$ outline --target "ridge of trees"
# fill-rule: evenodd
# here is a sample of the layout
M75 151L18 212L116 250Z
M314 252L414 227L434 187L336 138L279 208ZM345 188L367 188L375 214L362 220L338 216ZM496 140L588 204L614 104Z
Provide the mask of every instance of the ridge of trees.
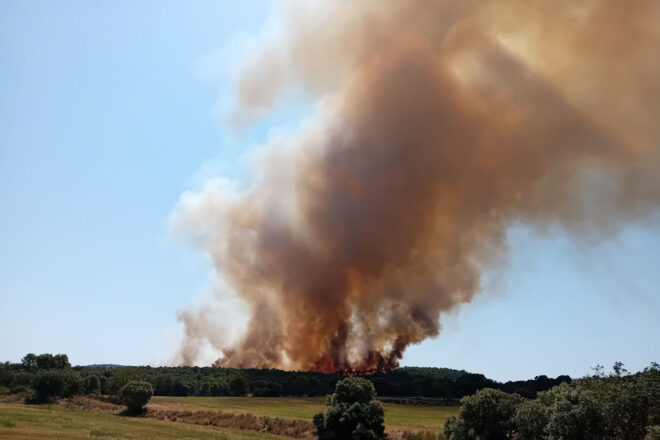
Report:
M341 373L329 373L290 371L271 369L242 369L186 366L180 367L122 366L95 365L91 366L71 366L66 354L37 354L29 353L18 363L0 363L0 393L34 393L35 385L45 380L44 372L60 372L64 386L55 385L54 390L64 395L81 394L116 394L122 386L131 381L146 381L152 384L154 395L169 396L215 396L252 394L259 397L282 396L320 396L332 393L337 382L345 376ZM570 382L571 378L565 375L554 378L540 376L524 381L497 382L481 374L446 368L420 367L401 367L389 372L378 373L365 376L374 386L379 396L427 399L426 404L436 399L457 400L484 388L493 388L510 393L517 393L524 397L535 397L538 392L547 390L561 383ZM50 373L50 379L59 373Z

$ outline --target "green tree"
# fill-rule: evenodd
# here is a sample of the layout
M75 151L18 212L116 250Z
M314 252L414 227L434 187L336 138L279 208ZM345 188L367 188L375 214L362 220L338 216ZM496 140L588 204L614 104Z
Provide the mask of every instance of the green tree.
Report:
M242 375L238 374L231 378L229 385L229 391L232 396L243 396L249 393L249 389L248 384L245 378Z
M101 382L99 377L95 373L85 377L84 380L84 389L85 394L100 394L101 390Z
M58 354L53 356L53 368L57 369L61 369L70 368L71 364L69 363L68 356L65 354Z
M554 387L548 391L540 393L536 400L526 402L520 405L515 417L516 440L538 439L561 440L583 439L622 440L643 440L651 426L660 424L660 370L655 365L642 372L630 375L625 375L621 364L616 364L612 375L606 376L598 374Z
M34 379L33 386L35 393L29 400L33 403L43 403L48 402L55 397L64 395L66 385L64 376L60 372L54 371L40 371Z
M85 389L85 383L84 379L78 372L71 370L61 370L56 372L61 376L64 383L64 388L62 392L61 397L71 397L75 395L80 395L84 393Z
M314 416L313 421L316 428L316 434L320 440L378 440L385 439L384 424L384 411L381 405L376 399L376 393L373 384L364 378L356 377L352 377L341 380L336 384L335 391L328 399L328 408L326 414L319 413Z
M117 394L120 389L126 384L131 381L140 381L144 379L139 368L135 367L118 367L111 370L112 374L108 379L106 385L106 392L109 394Z
M118 395L119 401L123 404L127 406L127 410L132 413L138 413L143 411L144 407L153 395L153 389L151 383L144 381L131 381L127 383L119 390Z
M21 363L24 368L30 371L35 370L37 367L37 356L33 353L28 353L21 359Z
M593 394L583 389L563 384L552 389L551 392L554 396L554 401L549 409L550 413L547 428L547 433L551 439L574 440L593 440L606 438L605 433L604 421L601 415L600 403Z
M541 440L547 438L545 430L548 423L549 415L549 410L543 394L536 399L524 401L518 406L514 421L517 431L516 440Z
M450 440L477 440L481 439L496 440L506 440L512 438L515 431L514 418L517 407L522 401L522 397L515 394L508 394L498 390L485 388L475 394L461 399L462 405L458 417L449 419L445 426L445 436Z

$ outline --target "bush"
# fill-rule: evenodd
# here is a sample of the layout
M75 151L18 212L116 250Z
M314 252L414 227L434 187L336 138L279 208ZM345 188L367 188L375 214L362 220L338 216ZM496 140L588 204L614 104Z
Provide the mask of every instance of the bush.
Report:
M71 370L63 370L58 373L62 376L64 383L64 390L60 397L71 397L75 395L79 395L84 394L85 388L85 383L84 379L78 372Z
M119 402L127 406L127 410L132 413L138 413L142 411L150 399L153 395L153 389L151 383L144 381L130 381L121 388L118 393Z
M353 377L341 380L337 383L334 394L328 399L328 409L325 415L321 413L316 414L313 419L316 430L316 434L320 440L376 440L385 439L384 426L384 410L376 398L375 388L371 382L363 378Z
M511 438L515 429L514 420L517 407L522 401L521 397L515 394L508 394L498 390L486 388L471 396L465 397L461 400L462 406L459 413L458 418L453 417L446 422L445 429L445 436L451 440L488 439L493 440L506 440Z
M31 388L35 380L35 374L31 373L23 372L15 373L11 379L10 388L14 394L24 392L19 390L24 390L27 388Z
M568 386L563 384L552 390L554 401L549 409L550 414L546 428L547 435L552 438L571 440L592 440L605 439L605 421L601 415L600 403L589 393L579 388Z
M32 395L35 391L30 387L22 385L15 385L10 388L10 393L12 394L27 395Z
M36 375L33 383L34 395L28 400L32 403L41 403L48 402L55 397L63 395L65 390L65 378L59 371L42 371Z
M457 418L450 419L445 426L445 435L450 440L479 439L556 440L637 440L652 439L659 434L655 426L660 424L660 370L656 363L642 372L626 376L622 364L616 363L613 376L598 375L560 384L545 392L540 392L536 400L525 400L515 395L507 395L495 390L483 390L472 396L462 400L463 405Z
M94 374L87 376L84 380L84 389L85 394L101 394L101 382L98 376Z
M519 406L514 419L514 423L517 428L518 432L515 440L535 440L545 438L545 428L548 423L549 415L549 410L543 400L543 397L539 397L538 399L525 401Z

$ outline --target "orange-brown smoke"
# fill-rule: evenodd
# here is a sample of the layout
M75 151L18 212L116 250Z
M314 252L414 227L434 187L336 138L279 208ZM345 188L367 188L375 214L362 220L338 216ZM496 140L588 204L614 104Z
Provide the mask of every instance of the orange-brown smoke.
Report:
M203 191L182 196L175 222L193 235L222 278L249 307L250 317L245 335L231 344L213 343L225 353L217 364L240 367L273 367L328 371L348 368L385 369L396 365L407 346L438 334L440 313L469 300L480 290L480 273L502 256L506 229L515 221L535 226L559 225L577 236L603 237L627 222L649 218L660 202L660 2L656 0L588 0L576 2L553 0L334 0L330 2L290 2L281 8L281 24L244 63L237 85L238 106L234 115L240 119L268 111L292 92L319 98L318 113L294 138L276 138L257 154L254 177L247 187L208 184ZM194 362L198 340L211 338L193 312L182 317L189 331L181 351L181 362Z

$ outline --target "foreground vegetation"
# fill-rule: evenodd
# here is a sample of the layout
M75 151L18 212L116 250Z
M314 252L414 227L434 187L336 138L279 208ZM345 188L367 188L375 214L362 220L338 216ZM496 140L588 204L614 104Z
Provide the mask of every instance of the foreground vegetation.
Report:
M211 398L189 397L154 397L147 406L147 411L139 417L123 417L123 407L86 398L61 399L58 404L36 405L25 405L18 399L14 399L14 403L0 403L0 438L107 438L195 438L242 439L309 438L313 436L312 415L325 410L325 398L272 398L230 397ZM449 417L458 413L458 407L416 406L384 404L386 428L393 439L415 439L414 432L425 432L428 439L442 439L442 426ZM268 432L284 434L275 436Z
M445 434L449 440L470 440L475 439L506 440L510 439L521 440L660 440L660 366L655 364L641 372L631 375L625 374L621 364L616 363L612 375L606 376L600 371L596 375L574 381L570 384L562 384L538 395L536 399L526 399L516 394L507 394L495 389L484 389L472 396L461 399L462 406L457 417L450 419L445 425Z
M65 408L54 405L32 405L0 403L0 439L89 439L131 439L150 440L165 439L252 440L283 440L285 437L262 433L236 429L213 427L156 420L142 417L126 417L102 412Z

